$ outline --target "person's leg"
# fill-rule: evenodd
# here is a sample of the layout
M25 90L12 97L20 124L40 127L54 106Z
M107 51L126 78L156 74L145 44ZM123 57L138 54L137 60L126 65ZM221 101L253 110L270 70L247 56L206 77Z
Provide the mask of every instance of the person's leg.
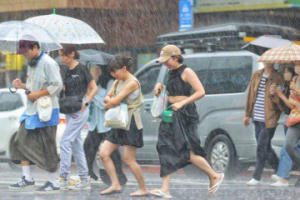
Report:
M111 182L111 186L107 189L103 191L101 191L101 194L109 194L116 191L121 191L122 189L119 182L116 172L114 164L110 156L112 153L114 151L119 148L119 145L114 144L108 141L104 141L104 142L101 146L101 148L99 154L99 155L108 174L110 178Z
M292 168L292 161L287 152L285 148L285 144L284 144L281 150L280 155L280 160L278 168L276 175L284 180L281 181L286 181L288 180L290 176L290 172ZM284 125L285 136L287 132L287 127L285 126Z
M136 147L130 146L123 146L123 157L124 161L134 175L139 185L139 190L135 192L130 194L132 196L138 196L148 194L149 192L146 187L144 179L141 168L137 162L136 161Z
M86 158L88 169L90 177L94 179L94 180L98 180L98 178L96 174L94 173L93 168L93 164L97 153L99 148L99 146L102 140L102 134L100 134L97 132L97 128L96 127L93 131L89 131L89 132L84 142L84 150Z
M279 160L273 148L272 149L272 145L271 142L274 136L276 128L266 128L267 133L266 133L268 136L266 143L267 141L267 159L270 166L276 171L277 171L279 163Z
M287 132L285 144L287 153L288 153L292 161L298 165L300 165L300 152L298 148L298 144L300 137L300 128L296 127L290 127Z
M160 189L154 189L150 191L151 194L158 195L162 192L163 193L167 195L170 195L170 183L172 174L169 174L163 177L162 178L162 185Z
M66 127L65 132L64 132L60 142L60 172L59 172L61 177L66 180L69 173L70 173L70 169L72 153L72 149L74 149L73 144L73 143L77 138L79 134L80 137L80 132L85 123L83 124L82 116L83 115L78 112L77 113L66 115ZM86 162L85 158L84 156L85 164ZM78 143L75 144L78 146ZM84 150L81 147L82 151Z
M195 154L194 152L190 151L190 158L189 162L190 162L205 173L209 178L210 182L210 184L209 188L210 188L220 181L222 179L222 175L215 172L209 164L204 158L200 156ZM212 189L207 192L210 194L214 192L214 189Z
M33 180L30 167L30 163L27 161L21 161L22 171L24 177L25 175L25 179L29 181L32 181Z
M271 139L270 139L272 135L270 135L270 131L263 125L261 125L260 131L257 138L258 138L257 147L257 156L256 160L255 171L253 175L253 178L258 181L260 181L263 170L265 165L265 162L268 158L268 154L272 155L273 154L269 152L270 150L270 145ZM271 158L269 159L273 159L275 158ZM275 164L274 165L275 167Z
M122 164L121 156L120 153L119 149L117 149L111 154L111 158L115 166L116 172L118 176L120 184L122 185L126 184L127 180L127 178L123 171Z

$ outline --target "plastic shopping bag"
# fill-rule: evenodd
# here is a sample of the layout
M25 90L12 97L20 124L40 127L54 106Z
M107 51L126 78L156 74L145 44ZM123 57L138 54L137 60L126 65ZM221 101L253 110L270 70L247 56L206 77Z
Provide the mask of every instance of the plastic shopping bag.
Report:
M120 105L110 109L105 112L105 121L104 126L106 127L110 127L116 129L126 129L129 119L128 113L128 109L127 104L121 103Z
M166 88L164 85L163 88L159 96L157 98L155 95L154 100L152 107L151 108L151 113L153 117L161 117L164 110L166 109L168 101L168 96L166 94Z
M49 96L44 96L37 99L37 109L39 118L41 122L46 122L50 120L52 116L52 106L51 97Z

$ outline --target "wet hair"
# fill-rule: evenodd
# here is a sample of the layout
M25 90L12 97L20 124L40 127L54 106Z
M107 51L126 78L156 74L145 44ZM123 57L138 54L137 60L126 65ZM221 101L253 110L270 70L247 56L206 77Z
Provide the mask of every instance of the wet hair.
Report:
M109 81L113 79L113 78L110 73L109 74L108 67L105 65L98 65L97 68L98 66L101 70L102 71L101 76L100 75L97 83L97 84L101 86L101 87L105 89L106 87L107 89L107 85Z
M114 55L114 56L110 61L108 64L108 70L111 74L111 72L115 72L116 70L121 69L125 66L129 72L131 72L133 65L133 61L132 57L121 54L116 54L118 55Z
M75 54L74 59L79 59L80 57L80 56L77 50L76 45L68 44L64 45L63 44L63 49L61 49L62 54L66 56L69 56L73 51Z
M175 55L177 56L172 56L173 59L177 59L176 58L178 59L178 63L181 63L179 64L183 63L184 59L182 56L183 55Z

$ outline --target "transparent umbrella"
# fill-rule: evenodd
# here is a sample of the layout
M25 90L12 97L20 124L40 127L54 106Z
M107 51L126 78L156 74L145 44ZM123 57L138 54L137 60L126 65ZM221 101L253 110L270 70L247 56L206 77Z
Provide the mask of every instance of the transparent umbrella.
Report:
M6 21L8 22L4 22L0 23L0 51L5 52L16 53L19 47L19 41L22 40L26 40L35 41L39 42L41 50L45 52L48 52L61 49L62 47L56 38L50 33L48 31L37 25L36 25L22 21Z
M41 26L47 30L51 33L57 38L60 43L69 44L81 44L98 43L103 44L105 43L95 30L90 26L86 23L80 20L73 18L65 16L54 14L45 15L33 17L26 20L25 21Z

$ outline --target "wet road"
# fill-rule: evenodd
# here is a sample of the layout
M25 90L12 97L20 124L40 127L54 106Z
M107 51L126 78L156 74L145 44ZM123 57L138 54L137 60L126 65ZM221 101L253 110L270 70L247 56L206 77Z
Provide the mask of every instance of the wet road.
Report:
M208 182L205 178L188 178L182 171L178 171L173 177L171 185L171 193L174 199L191 199L204 200L208 199L213 200L290 200L297 200L300 196L300 188L294 188L293 184L295 180L294 176L290 182L291 186L287 187L276 188L269 186L272 181L269 177L270 173L265 173L262 185L253 187L246 186L245 182L251 178L251 171L241 174L236 180L225 180L215 195L208 196L206 193L207 192ZM51 195L35 195L33 189L14 191L8 189L8 185L20 179L21 173L20 171L12 171L7 164L0 164L0 200L15 200L19 199L30 200L89 200L99 199L108 200L133 199L141 199L145 200L157 198L151 196L140 198L130 198L128 194L138 189L137 184L129 171L126 171L129 181L125 187L122 194L119 194L107 196L101 196L98 191L105 189L107 186L100 181L92 181L92 191L82 191L78 192L72 191L61 191L60 193ZM161 183L156 169L151 169L143 167L147 186L150 189L158 188ZM39 169L34 169L33 174L34 177L38 186L43 184L46 179L46 175Z

